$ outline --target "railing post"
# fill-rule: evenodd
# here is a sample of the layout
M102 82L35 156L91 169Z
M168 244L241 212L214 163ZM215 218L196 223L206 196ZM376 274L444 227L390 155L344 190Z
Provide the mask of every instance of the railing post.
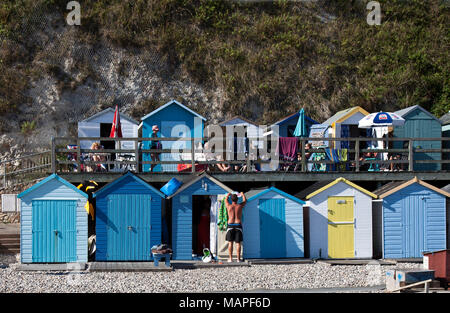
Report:
M306 152L305 148L306 142L304 139L301 139L301 170L302 172L306 172L306 156Z
M356 139L355 144L355 171L358 172L360 171L360 165L359 161L360 157L360 140L358 139Z
M52 173L56 173L56 152L55 137L52 136L51 143L52 150L51 153L51 169Z
M7 187L6 183L7 169L6 163L4 163L4 170L3 183L3 187L5 188Z
M135 139L135 155L136 169L136 173L139 173L140 172L139 167L140 160L139 151L139 143L138 139Z
M250 138L248 138L248 147L246 163L246 172L250 172L251 171L250 166L251 168L250 155L250 151L252 151L251 146L252 148L252 139Z
M191 172L194 173L195 173L195 144L194 146L195 142L195 140L193 136L191 139L191 165L192 167Z
M76 154L77 153L76 164L77 168L76 166L78 172L81 172L81 143L79 138L77 138L77 150Z
M409 138L408 151L409 169L410 172L412 172L414 171L414 167L413 148L413 141L410 139Z

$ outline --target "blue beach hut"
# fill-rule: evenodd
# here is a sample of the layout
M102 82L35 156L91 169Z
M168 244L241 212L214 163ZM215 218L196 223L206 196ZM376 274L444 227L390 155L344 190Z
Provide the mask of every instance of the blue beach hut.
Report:
M393 136L399 138L440 138L442 135L442 124L436 117L419 105L415 105L395 112L395 113L405 119L405 124L402 126L394 127L393 132ZM412 143L415 149L441 149L442 143L440 140L432 141L416 140ZM414 154L414 160L440 160L442 154L438 152L429 153L416 152ZM414 171L433 171L441 169L441 165L437 163L426 164L422 163L414 163ZM403 142L395 141L393 145L396 149L403 149Z
M217 217L218 207L221 199L228 193L234 192L231 189L213 177L203 172L201 175L195 176L180 187L176 193L166 199L172 199L172 212L171 216L172 220L171 227L172 239L173 259L178 260L189 260L193 259L193 255L201 253L201 248L198 248L200 233L209 233L209 247L214 254L216 250L214 246L218 246ZM203 209L209 211L209 222L205 223L200 222Z
M442 125L442 137L446 137L446 138L450 137L450 112L448 112L439 119ZM442 144L443 149L450 149L450 141L443 141ZM442 154L442 159L445 160L449 160L450 158L450 153L447 152ZM446 163L448 164L443 164L442 167L443 169L448 170L450 169L450 164Z
M292 114L278 121L271 126L272 129L275 124L279 127L279 137L288 137L305 136L305 137L309 134L311 126L319 123L306 115L305 116L304 112L302 108L300 111ZM300 122L304 125L306 135L295 134L296 129L299 122L299 118L301 118Z
M258 190L252 190L246 193L247 203L243 211L243 222L244 242L243 257L247 259L258 258L285 258L304 257L304 243L303 206L305 202L274 187L273 187Z
M446 214L446 198L450 197L450 193L429 184L416 178L405 182L395 182L389 183L374 191L382 201L380 204L382 208L377 210L381 215L382 225L381 237L382 243L382 252L383 258L401 259L402 258L422 258L423 251L433 251L446 249Z
M147 261L152 259L151 251L151 247L161 243L161 235L162 231L161 222L161 212L162 202L165 196L160 191L153 187L131 172L127 173L97 191L94 195L96 199L96 261Z
M55 263L88 262L88 214L84 207L89 196L56 174L53 174L18 195L21 200L21 221L20 225L21 241L20 255L22 263Z
M160 130L158 137L203 138L204 123L207 119L175 100L171 100L142 118L142 138L150 138L152 134L152 126L157 124ZM172 141L165 141L161 140L162 148L167 149L175 148L180 149L186 148L187 149L191 147L190 141L182 141L178 142ZM164 164L161 166L157 165L153 171L177 171L177 164ZM179 153L174 154L168 153L161 153L161 161L176 161L180 160ZM144 153L143 157L143 161L151 161L151 157L149 153ZM144 141L143 145L143 149L150 149L150 141ZM144 173L150 171L150 164L144 164L143 169Z

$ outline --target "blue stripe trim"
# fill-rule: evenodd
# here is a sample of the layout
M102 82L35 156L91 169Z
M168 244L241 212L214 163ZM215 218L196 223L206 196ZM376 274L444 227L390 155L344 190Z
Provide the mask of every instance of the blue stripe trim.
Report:
M135 181L139 183L158 194L161 198L165 198L165 195L160 191L143 180L131 172L128 172L119 178L103 187L95 193L93 195L94 198L103 193L107 191L112 187L129 177L133 178Z
M271 191L275 192L291 200L301 204L303 205L307 203L306 202L295 197L289 194L274 187L271 187L255 195L248 199L247 198L247 202L248 202L252 201L263 195Z
M19 194L17 197L20 198L24 197L24 196L40 187L48 182L53 179L57 180L66 186L82 195L83 197L88 198L88 195L84 192L77 188L72 184L67 181L56 174L53 174L48 177Z

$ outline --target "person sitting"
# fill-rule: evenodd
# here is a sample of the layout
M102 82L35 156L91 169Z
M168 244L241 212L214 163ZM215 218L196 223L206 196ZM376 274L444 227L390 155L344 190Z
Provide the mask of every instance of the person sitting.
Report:
M231 167L229 164L221 163L217 163L217 167L220 171L225 172L226 172L230 171ZM223 161L223 158L221 156L217 156L217 161Z
M295 166L294 171L300 171L302 167L302 156L301 151L297 153L297 162ZM310 150L311 150L311 145L310 143L306 143L305 146L305 158L307 162L310 158L312 154L311 152L306 152Z

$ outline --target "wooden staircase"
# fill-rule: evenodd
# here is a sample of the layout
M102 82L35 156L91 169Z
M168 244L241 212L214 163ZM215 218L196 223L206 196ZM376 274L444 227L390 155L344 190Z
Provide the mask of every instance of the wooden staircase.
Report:
M20 234L0 234L0 254L16 254L20 253Z

